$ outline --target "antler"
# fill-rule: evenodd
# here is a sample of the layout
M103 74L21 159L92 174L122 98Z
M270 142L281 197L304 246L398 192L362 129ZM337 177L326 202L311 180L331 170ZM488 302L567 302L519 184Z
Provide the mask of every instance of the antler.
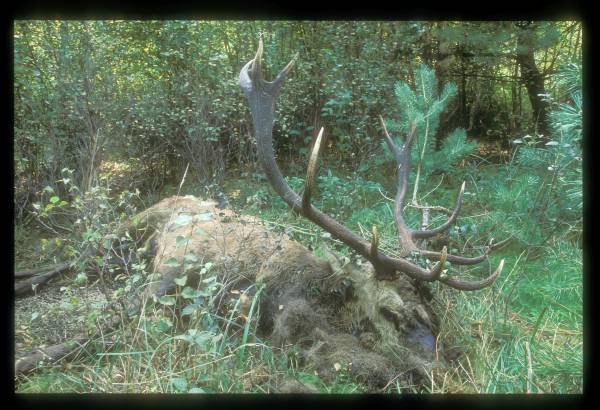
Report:
M413 230L407 227L402 216L403 202L408 183L410 148L415 132L414 124L402 149L397 146L386 131L386 140L398 163L398 184L394 212L394 218L402 248L406 251L417 251L427 258L438 261L432 269L426 269L404 258L393 258L378 250L378 234L375 227L372 231L372 241L368 242L351 231L326 214L313 206L310 202L316 174L316 165L323 135L323 127L319 132L310 155L304 191L302 198L288 186L276 162L272 141L275 101L283 82L298 56L298 53L270 83L263 78L261 67L263 44L261 38L256 55L240 71L240 85L249 102L257 143L257 153L261 164L270 183L278 194L292 209L318 225L371 262L379 279L394 279L400 271L415 279L429 282L439 280L447 285L460 290L477 290L491 285L500 274L503 266L503 260L492 275L481 281L469 282L450 277L441 277L445 262L448 261L459 264L474 264L484 260L491 249L491 244L483 255L473 258L448 255L446 247L440 252L419 250L414 243L414 239L430 237L450 227L458 215L464 190L464 182L459 195L454 211L446 223L432 230Z

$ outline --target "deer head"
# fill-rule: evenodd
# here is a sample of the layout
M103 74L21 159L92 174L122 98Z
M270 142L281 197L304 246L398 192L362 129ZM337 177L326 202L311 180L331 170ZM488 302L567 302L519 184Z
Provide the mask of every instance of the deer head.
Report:
M416 128L414 123L401 148L393 142L381 120L387 144L397 161L397 190L394 209L394 219L402 254L415 253L438 262L428 270L404 257L393 258L378 249L378 230L373 226L371 240L367 241L312 205L310 201L315 179L317 159L323 136L323 127L318 133L309 158L304 190L301 197L289 187L276 163L272 140L272 133L276 98L285 79L297 58L297 54L280 72L271 83L262 76L261 63L263 44L261 38L256 55L241 70L239 78L241 87L248 100L253 120L259 160L271 185L274 189L292 209L318 225L371 262L375 270L375 274L378 279L395 279L400 272L417 280L429 282L439 281L451 287L461 290L478 290L491 285L501 273L504 259L490 276L480 281L467 281L452 277L441 276L446 261L460 265L474 265L487 259L489 253L501 244L492 244L491 240L481 255L473 257L468 257L448 254L445 246L440 252L420 249L415 244L415 240L432 237L450 228L457 218L462 202L465 185L465 181L461 186L454 209L446 222L436 228L420 230L408 228L403 216L404 198L407 190L410 167L410 151Z

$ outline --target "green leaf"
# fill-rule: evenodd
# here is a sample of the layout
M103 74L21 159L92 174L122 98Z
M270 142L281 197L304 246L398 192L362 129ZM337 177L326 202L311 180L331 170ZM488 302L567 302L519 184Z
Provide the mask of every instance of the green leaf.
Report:
M75 283L78 284L82 284L86 283L87 279L87 276L85 272L81 272L76 276L75 281Z
M172 296L165 295L159 298L159 303L165 305L175 305L176 301L176 298Z
M195 254L191 253L184 255L184 259L186 262L190 262L195 263L193 262L198 262L198 258Z
M170 320L166 319L162 319L158 321L155 326L156 329L161 332L165 332L170 329L173 325L173 324Z
M184 307L181 314L184 316L187 315L191 315L196 311L197 311L200 306L199 304L193 303L195 304L190 304Z
M202 289L198 290L199 294L199 296L205 297L209 297L213 295L214 291L217 288L213 287L209 287L208 289Z
M183 286L186 284L187 280L187 275L184 275L184 276L177 278L174 279L175 284L179 286Z
M207 213L203 213L196 215L196 218L201 221L209 221L213 219L213 215L212 212L205 212Z
M215 282L217 281L217 277L216 276L212 276L202 280L202 283L208 283Z
M215 336L214 333L213 333L209 331L200 331L196 336L194 340L195 343L200 347L207 350L208 344Z
M180 264L175 257L170 257L172 258L167 259L163 264L170 267L177 267L181 266L181 262Z
M189 215L188 215L182 214L184 215L179 215L174 221L175 224L180 225L187 225L192 219L193 218Z
M203 296L202 292L198 290L193 289L190 287L185 287L182 292L181 295L183 298L188 299L196 298L202 296Z
M179 340L183 340L189 342L189 343L193 343L195 335L197 334L198 330L196 329L189 329L186 334L177 335L176 334L175 339Z
M59 202L60 200L61 199L57 196L54 196L49 199L51 203L55 204Z
M183 245L186 245L189 241L188 239L183 236L179 235L176 238L176 246L179 247Z

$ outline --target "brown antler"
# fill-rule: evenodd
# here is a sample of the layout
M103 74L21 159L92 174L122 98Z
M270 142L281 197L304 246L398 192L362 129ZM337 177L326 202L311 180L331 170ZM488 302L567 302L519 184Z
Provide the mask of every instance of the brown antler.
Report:
M240 85L249 102L257 143L257 153L261 164L269 181L275 190L291 208L327 231L371 262L379 279L393 279L400 271L415 279L425 281L434 281L439 280L452 287L462 290L476 290L491 285L499 275L503 266L503 261L492 275L480 282L467 282L449 277L440 277L446 260L460 264L478 263L487 257L487 252L478 258L466 258L447 254L446 246L440 252L420 251L412 240L432 236L450 227L456 218L462 201L463 185L454 211L446 223L435 229L415 231L407 227L402 216L402 206L408 183L410 147L415 131L413 127L401 150L386 133L387 142L398 163L398 188L394 213L394 217L401 245L405 251L419 251L423 256L438 261L432 269L426 269L404 258L393 258L378 250L378 235L375 227L372 232L372 243L368 242L313 206L310 201L316 173L316 164L323 135L323 128L319 132L310 155L303 197L296 194L287 184L276 163L272 140L275 101L284 80L297 58L297 54L270 83L262 77L261 62L263 44L261 38L256 55L240 71Z

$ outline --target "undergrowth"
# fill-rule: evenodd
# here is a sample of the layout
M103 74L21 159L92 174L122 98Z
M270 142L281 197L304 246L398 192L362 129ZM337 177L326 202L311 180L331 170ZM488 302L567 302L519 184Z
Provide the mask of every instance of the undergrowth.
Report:
M441 149L453 152L452 160L465 159L459 164L444 163L444 169L424 169L418 182L406 188L420 204L452 207L462 181L468 182L460 217L445 237L432 240L428 245L438 251L446 243L451 253L464 253L463 244L482 245L491 239L512 239L478 268L459 270L459 274L483 277L504 258L505 269L493 286L476 292L460 292L438 283L433 284L433 304L441 323L437 346L455 357L446 367L433 370L426 390L435 393L581 393L583 386L583 329L582 270L581 99L580 84L571 91L572 104L557 104L551 116L555 138L540 148L536 135L516 139L507 164L493 164L473 153L462 130L455 131ZM126 319L121 329L91 342L80 353L84 358L75 364L59 363L18 381L18 392L146 392L191 393L273 392L286 377L299 380L324 393L353 393L363 391L340 367L336 382L326 384L317 375L299 369L293 349L284 350L273 348L256 334L257 305L251 305L248 311L241 311L241 298L221 317L208 307L222 286L214 279L195 290L179 282L179 293L147 306L144 314ZM373 160L342 174L329 169L341 169L336 162L323 160L312 203L367 239L374 224L380 233L380 248L392 256L398 251L392 213L395 188L392 162L381 152L373 151ZM90 197L60 198L49 188L35 208L37 221L48 230L37 246L29 243L35 254L28 259L18 245L18 263L25 267L59 255L75 257L83 253L88 242L98 242L121 220L134 211L127 207L134 195L128 192L112 199L106 189L97 188ZM320 255L328 248L354 258L345 246L313 224L297 216L273 193L261 173L249 173L225 178L224 192L235 211L258 216L275 229L281 229ZM145 264L135 261L115 296L126 295L138 288L145 273ZM413 160L440 162L441 151L434 150L432 135L424 134L423 150L413 152ZM422 216L416 207L407 205L404 216L408 225L419 228ZM384 390L391 393L415 392L414 386L402 386L392 380ZM82 260L74 286L89 281ZM443 92L433 112L440 114L442 101L454 93L450 87ZM299 193L304 179L291 176L287 181ZM29 242L23 226L16 229L17 243ZM430 226L437 226L446 216L431 213ZM405 129L407 124L390 122L390 129ZM397 94L404 97L410 90L397 86ZM421 121L433 121L434 117L415 115ZM107 261L95 260L96 267L103 269ZM65 174L62 183L68 188L70 177ZM432 75L423 67L424 78ZM66 246L64 232L70 234Z
M426 389L433 393L514 393L531 392L574 393L582 390L582 253L576 242L557 236L545 244L541 250L524 247L516 241L491 256L490 266L495 266L501 257L506 260L504 272L493 287L473 293L457 291L434 283L434 305L442 324L438 344L461 353L444 369L435 369ZM126 322L121 329L93 342L80 353L84 357L75 364L60 363L18 381L17 392L143 392L192 393L273 392L276 385L287 378L298 379L324 393L358 393L364 388L347 378L342 368L336 383L325 384L317 375L299 369L292 351L278 350L256 335L256 318L260 311L245 317L238 306L231 306L227 317L219 317L209 309L210 299L220 288L215 282L210 291L201 296L182 286L176 296L149 306L144 315ZM369 174L337 176L326 173L319 178L319 191L314 196L316 205L367 237L371 223L380 226L382 248L393 254L396 241L391 212L393 189L368 180ZM258 215L275 229L281 229L319 254L326 248L351 256L349 250L315 225L293 214L259 177L250 175L244 179L231 179L225 190L231 206L240 212ZM485 226L492 223L494 204L490 203L482 210L480 202L472 200L481 194L472 188L473 195L466 197L456 231L475 243L484 243L489 234ZM444 205L453 203L456 193L456 180L422 188L427 192L433 189L428 202ZM384 391L392 393L415 392L414 388L391 382ZM303 182L301 178L289 178L290 185L299 191ZM407 220L414 226L419 223L419 214L414 211ZM186 315L173 314L175 305ZM140 279L135 273L130 280Z

